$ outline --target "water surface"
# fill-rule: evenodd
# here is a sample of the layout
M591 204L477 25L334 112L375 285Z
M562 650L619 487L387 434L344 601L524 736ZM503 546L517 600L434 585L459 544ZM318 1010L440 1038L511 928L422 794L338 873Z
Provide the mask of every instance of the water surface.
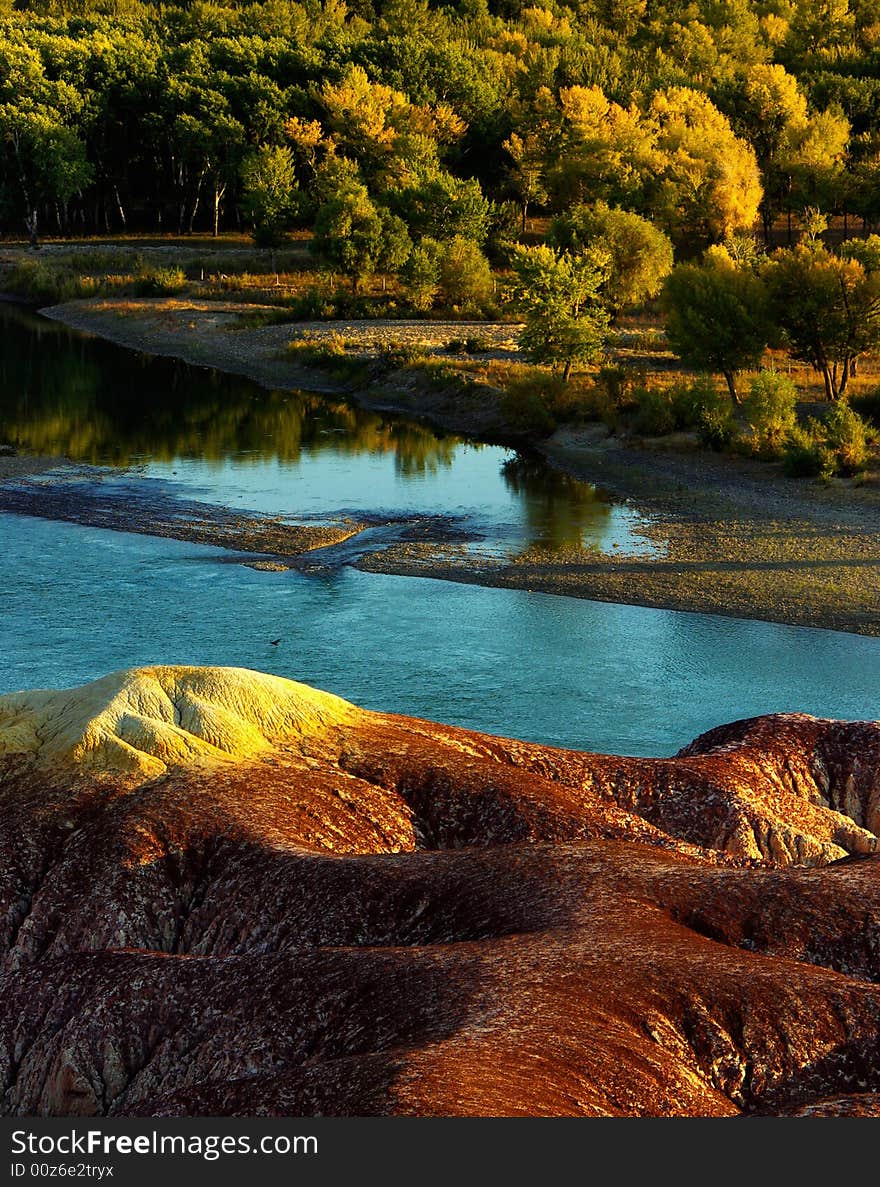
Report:
M74 685L116 669L147 663L233 664L300 679L362 704L543 742L632 754L668 754L716 723L770 711L796 710L844 718L876 718L880 640L833 632L593 602L550 595L369 574L346 568L317 578L293 572L259 572L226 563L220 549L7 514L0 516L0 690ZM626 509L609 507L585 484L572 484L532 460L518 461L507 451L477 445L312 397L265 393L242 381L174 364L156 364L17 315L13 332L0 336L0 430L26 448L65 452L101 467L122 485L154 483L226 505L317 516L344 508L447 510L483 523L490 543L518 538L544 542L627 539Z

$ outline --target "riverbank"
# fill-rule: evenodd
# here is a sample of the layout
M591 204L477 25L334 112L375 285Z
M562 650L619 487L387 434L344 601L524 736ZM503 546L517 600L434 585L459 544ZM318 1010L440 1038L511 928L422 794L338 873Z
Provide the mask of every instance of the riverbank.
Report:
M535 446L552 464L623 499L647 516L641 531L658 549L653 558L588 552L524 554L512 560L475 558L462 550L404 541L358 560L359 567L373 571L529 589L600 600L752 618L875 635L880 634L880 544L876 532L880 496L876 484L837 479L828 484L785 480L774 465L697 450L689 437L658 440L649 448L609 436L599 425L579 430L563 429ZM440 354L452 339L463 339L469 330L460 323L312 323L253 325L259 307L194 301L97 299L57 306L45 312L55 320L143 352L169 356L248 377L269 388L304 389L352 398L365 407L419 416L444 429L520 444L503 421L500 392L475 385L424 383L412 370L385 371L380 381L362 383L302 364L286 348L293 337L310 342L335 335L346 343L346 355L368 361L382 350L419 347ZM478 326L482 346L515 359L515 326Z

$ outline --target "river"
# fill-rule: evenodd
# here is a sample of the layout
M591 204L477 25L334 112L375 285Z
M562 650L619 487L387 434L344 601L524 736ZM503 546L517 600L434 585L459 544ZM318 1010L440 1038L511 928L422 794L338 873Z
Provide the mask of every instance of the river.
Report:
M268 671L326 688L362 705L555 744L629 754L669 754L710 726L739 717L784 709L848 718L875 717L880 639L752 621L616 605L535 593L365 573L344 565L319 573L257 571L234 563L218 548L7 513L0 515L3 568L0 580L0 689L71 686L118 668L150 663L234 664ZM531 546L649 551L636 512L532 459L313 395L264 391L245 380L167 360L149 359L77 334L9 306L0 309L0 436L24 451L66 455L83 467L72 477L110 499L142 491L313 522L347 517L444 515L467 531L470 549L496 554Z

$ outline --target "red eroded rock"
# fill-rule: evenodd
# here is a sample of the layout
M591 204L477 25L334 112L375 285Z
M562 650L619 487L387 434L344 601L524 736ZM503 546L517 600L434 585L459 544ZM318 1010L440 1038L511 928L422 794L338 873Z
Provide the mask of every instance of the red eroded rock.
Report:
M880 856L874 856L880 807L880 725L780 715L719 727L670 759L620 758L543 747L402 717L367 713L304 686L239 670L160 668L117 674L77 691L0 696L0 1071L4 1114L119 1114L874 1115L880 1098Z

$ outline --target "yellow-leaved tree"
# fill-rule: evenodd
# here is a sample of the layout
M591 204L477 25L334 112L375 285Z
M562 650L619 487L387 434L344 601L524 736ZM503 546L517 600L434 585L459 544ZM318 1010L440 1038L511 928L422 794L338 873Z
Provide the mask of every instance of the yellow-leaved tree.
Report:
M654 94L647 114L655 128L659 163L651 205L655 216L676 242L683 243L716 242L738 231L751 229L757 217L762 195L761 177L754 151L747 143L736 136L728 120L704 93L683 87L675 87Z

